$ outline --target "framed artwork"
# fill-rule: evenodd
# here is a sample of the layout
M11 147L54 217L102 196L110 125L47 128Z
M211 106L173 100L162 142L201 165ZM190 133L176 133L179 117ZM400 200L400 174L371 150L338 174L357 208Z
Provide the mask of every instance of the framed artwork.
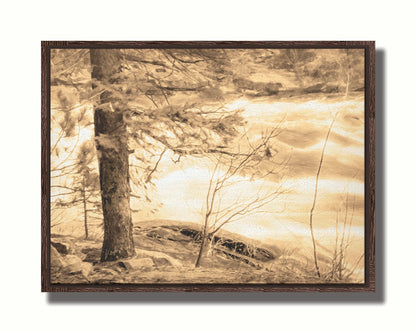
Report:
M132 42L44 41L42 45L42 292L115 291L269 291L375 291L375 102L375 43L370 41L216 42Z

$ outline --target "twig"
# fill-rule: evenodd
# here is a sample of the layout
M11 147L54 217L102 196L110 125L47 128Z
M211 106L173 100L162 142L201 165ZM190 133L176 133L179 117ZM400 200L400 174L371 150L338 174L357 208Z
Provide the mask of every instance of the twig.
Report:
M310 218L309 220L310 230L313 246L314 261L316 273L318 277L322 276L320 274L317 258L316 247L316 243L314 235L313 226L313 215L316 203L317 194L318 190L318 185L319 177L323 161L325 151L328 140L330 134L336 118L336 114L331 123L326 136L323 148L321 154L320 160L316 176L315 184L315 188L313 202L310 212Z

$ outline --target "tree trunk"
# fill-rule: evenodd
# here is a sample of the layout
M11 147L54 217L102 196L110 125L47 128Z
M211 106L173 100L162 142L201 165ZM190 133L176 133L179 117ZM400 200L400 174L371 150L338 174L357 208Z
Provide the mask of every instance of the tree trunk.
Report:
M316 243L314 235L313 222L314 210L316 205L318 189L318 183L322 165L324 157L325 151L329 136L331 133L337 114L336 114L333 119L328 130L324 143L321 153L321 155L315 181L315 189L314 193L313 202L310 212L309 217L310 232L313 246L313 250L315 269L316 273L318 277L322 277L321 276L318 264L317 254L316 247Z
M83 199L84 217L84 221L85 235L85 239L88 239L88 233L87 216L87 204L86 193L86 189L84 185L83 190Z
M197 259L195 263L195 268L199 267L205 246L206 241L207 237L207 232L208 216L206 216L205 219L203 231L202 235L201 244Z
M350 87L350 78L351 68L349 56L349 51L350 50L346 49L346 53L347 69L346 89L345 92L345 98L348 98Z
M206 237L205 234L202 237L202 239L201 244L197 259L195 264L195 268L199 267L200 265L201 260L202 256L205 246Z
M118 108L122 103L112 96L111 90L106 90L100 97L99 105L105 104L106 108L96 107L94 114L94 119L96 142L99 160L100 183L104 221L104 238L100 261L112 261L132 256L135 252L134 250L130 204L129 163L129 156L127 140L127 129L123 117L123 111ZM110 88L111 77L115 74L120 72L120 50L92 49L90 53L91 57L93 88L99 83Z

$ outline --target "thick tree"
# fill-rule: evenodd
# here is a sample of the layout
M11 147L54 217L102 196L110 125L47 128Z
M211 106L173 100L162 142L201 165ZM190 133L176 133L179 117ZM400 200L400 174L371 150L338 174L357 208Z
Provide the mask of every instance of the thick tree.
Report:
M52 79L56 84L76 88L86 106L93 104L96 148L98 156L104 225L104 239L101 260L106 261L131 256L134 252L130 197L137 198L147 205L150 201L147 190L153 186L152 179L156 176L158 165L164 153L172 159L173 163L188 155L203 156L210 154L230 156L229 143L237 134L243 120L239 110L228 110L225 106L225 101L235 99L237 92L231 90L236 64L232 62L235 50L195 49L121 49L92 49L89 54L82 50L58 50L52 64L53 72ZM258 54L247 51L250 58Z
M228 60L227 54L220 50L122 50L94 49L90 51L93 94L98 94L99 98L94 107L94 117L95 133L99 164L102 204L104 219L104 239L101 260L106 261L132 256L134 252L130 203L131 186L148 186L163 154L169 149L174 162L187 155L203 155L209 153L226 153L225 148L229 139L237 133L235 128L243 123L238 111L227 111L222 104L222 96L221 83L231 79L227 70ZM132 169L134 176L131 180Z
M97 148L99 159L99 167L103 214L104 218L104 238L101 256L102 261L114 260L131 256L135 253L133 241L132 226L132 220L130 206L129 161L129 152L127 143L128 135L126 125L123 118L122 102L110 90L105 90L100 94L98 104L95 108L94 115L95 135L97 139ZM92 69L91 75L94 89L100 84L104 85L111 84L114 75L121 71L121 55L119 50L92 49L90 53Z

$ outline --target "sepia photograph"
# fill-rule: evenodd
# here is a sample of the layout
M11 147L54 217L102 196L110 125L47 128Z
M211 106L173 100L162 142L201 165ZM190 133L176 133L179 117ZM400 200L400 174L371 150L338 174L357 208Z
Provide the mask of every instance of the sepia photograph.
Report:
M99 45L92 42L43 42L43 119L43 261L43 291L54 291L50 288L94 287L163 285L242 286L291 286L368 287L374 231L373 199L369 200L369 145L368 107L371 103L369 66L371 41L351 44L317 42L308 44L262 43L153 43Z

